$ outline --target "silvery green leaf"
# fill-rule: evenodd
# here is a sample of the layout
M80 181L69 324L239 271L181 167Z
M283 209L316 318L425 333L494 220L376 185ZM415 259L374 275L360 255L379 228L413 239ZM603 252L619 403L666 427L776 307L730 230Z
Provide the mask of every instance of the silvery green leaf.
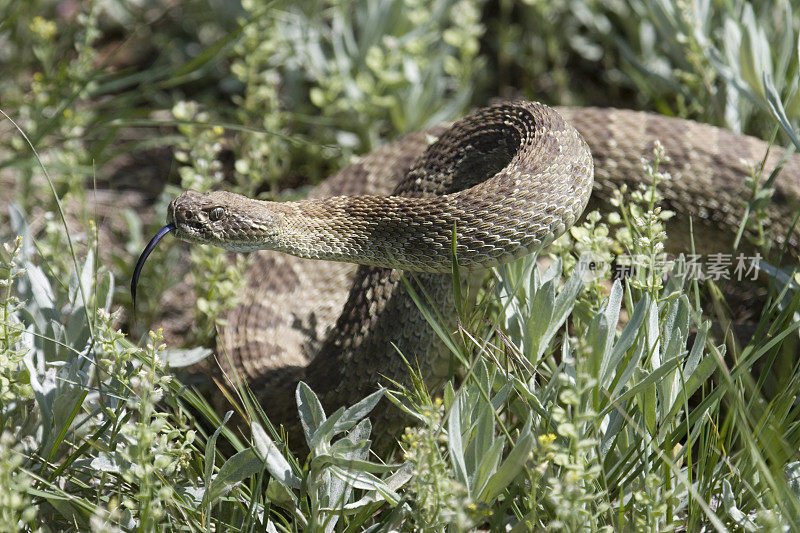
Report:
M26 261L30 259L36 251L32 238L25 213L21 209L17 203L9 202L8 207L9 219L13 235L17 235L22 237L21 259Z
M356 426L345 435L344 439L348 440L354 443L361 443L366 441L370 436L372 429L372 425L369 419L365 418L360 421Z
M43 373L45 369L45 360L41 357L35 357L35 337L36 339L34 324L29 322L19 340L19 347L25 354L23 359L30 360L32 366L37 366L38 373Z
M332 453L329 460L331 465L337 465L344 470L354 472L364 472L375 467L382 467L383 465L372 464L365 460L369 453L370 442L368 438L371 431L371 422L367 419L363 419L344 437L338 441L331 447ZM351 499L353 484L335 475L330 478L330 482L325 499L327 506L342 509ZM325 531L333 531L338 519L338 516L329 520L325 525ZM311 471L317 468L316 463L317 457L313 457Z
M448 411L455 400L455 393L452 381L448 380L445 384L444 389L442 396L443 402L443 407Z
M607 318L603 313L598 313L590 320L588 330L585 336L590 349L590 355L587 367L587 371L593 375L600 375L604 360L608 358L605 347L609 338L613 340L616 330L616 324L610 325Z
M205 486L200 486L185 485L176 488L177 492L186 500L192 502L192 504L196 506L200 506L203 500L203 496L205 493Z
M306 383L299 381L295 395L300 419L309 448L311 448L311 444L314 434L318 428L326 419L323 408L317 396Z
M271 476L287 486L295 489L299 489L301 485L301 479L294 474L289 463L272 440L266 433L261 425L254 421L251 426L255 451L258 456L264 463L267 470Z
M351 461L355 457L366 457L371 441L367 439L355 442L346 436L335 441L327 452L318 452L311 461L316 461L324 457L326 461L332 461L332 458L342 458L346 461Z
M732 520L746 531L758 531L757 525L750 520L738 507L736 504L732 489L728 480L726 478L722 483L722 501L725 511Z
M354 428L344 436L336 441L330 446L329 455L334 458L334 462L340 460L348 461L363 460L368 456L371 443L369 437L372 430L371 422L367 419L364 419ZM317 457L322 457L322 454L315 456L313 460L317 460Z
M358 459L335 455L321 455L313 458L314 467L318 468L329 465L334 465L346 468L350 468L360 471L381 474L391 472L399 466L392 464L381 464L368 461L362 459ZM369 448L356 450L363 458L369 453Z
M313 432L311 439L307 441L310 450L317 450L321 443L329 444L334 436L335 427L334 427L344 414L345 410L343 407L340 407L320 424Z
M678 307L675 302L667 301L662 304L663 305L662 309L665 309L664 316L662 323L663 344L666 344L670 341L668 336L672 334L675 327L675 322L677 315Z
M41 311L51 310L55 311L54 294L51 286L47 278L39 266L27 263L25 267L27 272L27 278L30 283L30 287L34 301Z
M612 397L618 394L628 381L645 353L645 345L643 341L637 343L626 365L620 374L618 367L627 352L636 340L642 325L650 307L649 295L645 294L635 307L633 315L624 329L613 351L611 358L612 362L608 370L607 377L612 378L614 373L618 373L616 384L611 392Z
M462 432L468 439L465 454L467 467L466 472L470 472L470 478L474 477L477 470L487 452L493 444L495 435L495 425L494 410L492 404L486 402L480 395L476 394L474 401L462 400L462 405L471 403L475 405L472 416L466 421L469 425L465 432L462 428Z
M204 347L196 347L188 349L171 349L159 351L159 358L172 368L181 368L190 366L204 359L212 354L212 350Z
M384 480L385 485L393 491L396 491L408 482L413 475L414 469L413 464L406 462L396 472ZM381 501L385 501L383 497L376 491L371 491L357 501L347 504L341 510L351 514L368 505Z
M102 472L117 473L121 473L121 468L119 462L120 457L115 454L112 455L104 452L101 452L90 461L91 468Z
M637 380L633 386L617 397L612 405L607 406L604 410L599 413L601 417L606 415L614 408L614 404L619 404L630 399L634 395L641 393L662 379L663 377L677 368L679 362L679 358L674 358L661 363L663 364L645 375L641 369L635 369L634 375Z
M775 87L772 77L765 72L763 74L763 82L766 93L766 98L773 115L779 123L781 127L793 142L797 150L800 150L800 139L794 129L786 114L786 112L778 92Z
M538 290L544 283L551 281L559 281L562 270L562 262L560 258L556 258L548 267L543 274L539 278L539 269L535 258L531 258L529 267L531 271L533 286L534 290Z
M231 456L222 466L207 488L206 492L203 499L203 504L212 502L229 491L242 481L262 471L265 466L264 462L260 459L253 448L248 448Z
M491 399L491 408L495 410L499 409L506 401L508 398L510 393L513 389L513 385L511 381L507 381L498 391Z
M688 338L689 322L689 300L684 294L669 303L669 310L667 319L662 327L663 346L662 359L671 359L682 358L686 353L686 346ZM677 367L675 372L666 376L659 384L660 399L659 406L663 420L677 397L680 387L680 377Z
M353 488L365 490L376 491L384 499L392 505L396 505L401 499L399 495L381 480L373 475L366 472L343 468L338 466L331 466L330 471L335 477L343 481Z
M681 296L666 303L668 307L665 319L662 324L662 358L667 359L677 356L684 352L688 335L685 334L689 331L689 310L690 306L688 298L682 294Z
M348 430L354 426L371 412L385 394L386 390L382 388L358 402L344 411L344 413L335 425L333 431L334 435Z
M100 277L95 287L95 301L100 309L109 310L112 302L115 284L114 283L114 278L111 272L104 272Z
M80 268L80 272L73 272L70 280L69 289L69 309L74 312L81 308L86 308L89 304L88 298L91 294L95 271L94 251L93 248L89 248L83 264Z
M225 424L229 421L234 411L228 411L224 416L220 424L208 440L205 447L204 454L204 478L207 488L210 483L213 471L215 450L216 450L216 442L219 435L224 428Z
M505 437L501 435L491 446L482 457L482 460L474 474L471 486L471 492L475 494L481 494L489 481L490 477L498 471L498 465L502 456L505 446Z
M475 382L480 388L480 390L486 391L490 391L492 387L492 378L490 374L489 369L486 363L483 359L479 359L473 367L473 375ZM466 406L468 409L472 406Z
M312 464L311 469L312 474L308 476L313 482L311 496L317 500L312 504L324 508L328 508L331 504L331 495L336 491L332 487L332 476L330 468L326 468L322 470L317 470ZM336 482L341 486L341 481L337 477Z
M386 391L386 396L392 403L395 407L411 418L419 422L425 422L425 418L421 414L416 412L416 410L409 408L405 403L402 396L399 396L390 391Z
M603 353L610 355L610 350L613 344L614 336L619 319L620 311L623 298L623 291L622 286L619 280L615 280L608 297L603 307L602 314L605 316L610 332L605 339L605 345ZM602 360L605 364L606 359Z
M692 374L693 374L698 365L703 354L703 350L709 329L710 331L711 323L706 321L698 327L692 347L684 367L687 379Z
M656 383L651 382L637 390L639 393L639 400L646 427L650 434L654 434L657 423L657 418L656 409L657 405L656 394ZM636 374L641 374L643 370L637 370ZM655 375L655 371L651 373Z
M646 333L648 354L653 368L657 368L661 364L660 339L659 317L658 306L657 302L653 301L650 306L647 323L645 330Z
M56 369L52 368L48 369L41 376L43 381L39 381L39 376L33 366L33 362L26 357L24 360L29 372L31 386L33 390L35 399L40 412L40 418L44 421L41 425L43 431L42 442L45 443L49 440L52 429L53 411L53 405L55 393L57 387L55 378L56 374Z
M761 94L763 90L760 77L763 74L772 75L771 48L764 30L758 22L752 5L744 4L742 15L742 25L744 32L745 41L740 51L741 64L745 67L743 71L746 80L750 86Z
M692 396L696 390L706 383L709 377L714 373L718 366L716 358L712 356L701 357L703 348L710 324L706 322L698 331L692 351L685 364L683 377L684 381L680 383L679 394L676 394L674 400L670 409L668 417L684 407L686 399ZM696 352L697 358L692 357ZM690 361L692 365L690 368Z
M540 288L533 294L525 326L525 332L523 352L531 362L537 362L541 355L546 349L550 339L546 336L549 326L553 321L552 316L556 298L556 292L557 280L550 279L542 284Z
M537 359L543 354L546 346L564 323L567 317L573 308L576 301L577 297L583 286L583 280L586 270L586 264L580 261L576 266L571 275L556 298L550 322L546 332L542 340L544 345L540 344Z
M91 343L91 334L83 306L79 305L69 316L66 326L64 330L66 344L76 348L83 348L87 346Z
M455 474L456 479L466 486L469 494L468 476L464 459L464 450L462 440L461 415L461 408L463 395L460 394L455 397L448 416L448 437L447 441L450 458Z
M293 509L298 503L296 494L287 486L273 478L271 478L267 486L266 497L271 503L276 504L289 509ZM297 518L302 518L302 514L300 517L294 517Z
M500 494L519 474L522 470L533 447L534 440L532 434L526 434L518 439L505 460L494 474L489 479L481 492L477 497L477 500L491 504Z
M609 420L602 438L600 445L601 454L605 456L610 450L615 438L626 422L625 417L620 411L625 412L625 404L623 404L617 409L612 409L608 415L609 416Z
M358 460L364 460L368 455L371 442L368 438L371 431L371 424L367 418L360 423L349 433L335 442L327 449L318 449L313 452L310 465L312 469L316 469L320 470L330 464L339 464L343 461L347 463Z

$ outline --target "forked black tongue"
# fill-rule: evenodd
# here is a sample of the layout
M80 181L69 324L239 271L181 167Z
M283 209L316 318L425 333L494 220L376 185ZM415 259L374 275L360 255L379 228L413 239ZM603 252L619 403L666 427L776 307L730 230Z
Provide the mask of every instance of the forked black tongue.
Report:
M168 224L160 229L156 234L149 242L141 254L136 264L131 281L131 290L134 313L135 313L136 303L136 292L139 276L146 260L161 239L169 232L177 227L173 224Z

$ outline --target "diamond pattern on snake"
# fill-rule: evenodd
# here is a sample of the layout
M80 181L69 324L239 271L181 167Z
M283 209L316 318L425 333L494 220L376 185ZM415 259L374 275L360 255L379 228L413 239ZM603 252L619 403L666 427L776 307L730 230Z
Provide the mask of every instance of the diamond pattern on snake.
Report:
M541 250L576 222L589 203L602 206L623 183L634 190L645 178L640 159L652 151L656 138L662 142L670 159L661 166L674 177L661 186L667 207L678 214L669 228L671 237L685 233L691 216L697 248L719 247L722 234L733 239L751 194L744 184L752 165L764 162L763 175L768 176L786 153L759 140L703 124L641 112L593 108L553 108L527 101L511 101L481 109L456 122L406 136L363 157L324 182L305 200L281 203L255 200L224 191L202 194L188 190L170 204L167 224L143 253L136 270L136 278L149 252L165 233L172 231L178 239L241 251L260 250L248 273L249 289L243 301L229 313L216 347L223 370L236 369L246 380L273 421L296 425L294 390L299 379L307 382L329 409L356 402L389 380L408 381L408 370L398 350L435 386L447 376L449 365L446 349L415 305L402 282L401 272L412 273L421 290L429 295L449 326L454 328L451 269L452 236L455 229L457 261L464 272L477 272ZM776 182L766 224L769 237L798 255L800 228L792 227L800 196L800 156L788 156ZM384 408L376 416L387 424L399 411Z

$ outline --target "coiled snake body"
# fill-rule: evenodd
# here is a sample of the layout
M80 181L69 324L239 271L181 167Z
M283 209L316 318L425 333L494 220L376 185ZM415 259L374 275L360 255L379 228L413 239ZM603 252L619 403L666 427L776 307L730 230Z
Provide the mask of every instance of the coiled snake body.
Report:
M218 340L218 357L223 367L233 366L245 377L273 421L291 421L297 416L293 392L299 379L306 381L328 407L350 404L366 396L387 379L407 382L408 369L399 351L434 384L447 374L449 365L444 348L411 299L395 268L418 272L416 280L444 315L452 309L451 248L455 228L458 265L469 271L501 264L542 248L576 222L586 206L594 183L594 198L602 202L620 185L637 186L644 178L640 159L652 151L654 139L661 139L671 160L661 167L674 177L661 188L668 206L680 214L693 216L695 237L709 236L708 243L718 242L720 229L733 236L751 196L743 180L768 151L764 142L705 125L643 113L617 110L558 108L558 112L539 104L516 100L480 110L451 125L413 134L367 155L322 183L306 201L281 203L261 202L227 192L185 193L170 204L168 222L179 238L239 250L270 249L259 252L249 272L249 287L240 304L230 312ZM779 176L767 223L772 239L797 251L800 229L790 229L800 196L800 157L791 156ZM765 161L763 175L767 177L784 153L773 147ZM306 258L351 262L362 266L297 258L279 251Z

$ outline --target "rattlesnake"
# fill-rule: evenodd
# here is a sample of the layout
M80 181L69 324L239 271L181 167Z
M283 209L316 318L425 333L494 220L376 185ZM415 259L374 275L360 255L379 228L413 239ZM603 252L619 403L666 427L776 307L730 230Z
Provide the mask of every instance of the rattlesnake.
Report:
M241 301L229 314L218 340L218 355L223 368L235 367L247 381L273 421L290 422L297 416L293 391L299 379L306 381L328 407L354 403L388 380L406 382L409 370L400 353L434 385L448 373L446 350L410 297L397 268L413 271L418 292L428 295L448 327L452 327L452 238L455 230L458 262L462 270L480 270L541 249L573 224L584 210L594 185L593 201L605 202L622 183L634 188L645 180L640 159L652 151L654 140L660 138L670 159L660 169L673 177L661 186L667 207L681 214L675 229L691 215L697 247L718 244L720 234L734 235L751 195L743 180L768 152L765 142L711 126L640 112L590 108L551 108L535 103L514 100L480 110L457 122L410 135L364 156L317 187L308 200L278 204L253 200L227 192L185 193L170 204L167 225L148 249L169 229L183 240L213 244L236 250L273 249L259 252L248 273L249 286ZM766 223L770 238L797 253L800 229L791 229L800 196L800 156L790 156L777 180ZM771 148L762 171L767 177L784 155L783 149ZM296 258L279 251L311 258L354 262L360 265Z

